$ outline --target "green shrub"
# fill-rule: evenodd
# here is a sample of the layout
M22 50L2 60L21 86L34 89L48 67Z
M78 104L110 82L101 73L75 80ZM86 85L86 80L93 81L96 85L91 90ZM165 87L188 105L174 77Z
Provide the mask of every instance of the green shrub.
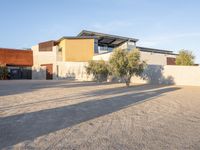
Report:
M88 66L86 66L86 71L88 75L92 74L93 75L95 80L99 82L101 82L106 80L109 73L108 66L108 65L105 61L101 60L96 61L94 60L90 61L89 61Z
M179 54L176 59L176 65L190 66L194 65L194 58L195 58L191 51L186 50L182 50L178 52L180 53Z
M8 70L6 66L2 65L0 65L0 80L4 80L7 79L8 74Z
M109 64L111 69L111 73L116 76L122 78L125 82L127 87L129 86L131 78L134 75L139 76L143 71L146 64L145 62L141 61L140 60L140 53L138 49L134 49L130 51L122 49L115 49L110 59Z

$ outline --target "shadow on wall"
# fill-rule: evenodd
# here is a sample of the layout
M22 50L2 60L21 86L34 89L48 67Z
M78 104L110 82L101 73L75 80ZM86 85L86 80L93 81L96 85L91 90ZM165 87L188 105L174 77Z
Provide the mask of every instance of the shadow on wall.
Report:
M47 78L47 74L46 67L41 67L43 68L39 68L35 69L35 67L32 71L32 79L35 80L46 80ZM76 75L77 74L73 73L67 72L69 73L66 73L65 77L61 77L54 73L51 74L53 80L54 79L58 79L62 80L63 79L71 81L76 81Z
M64 79L64 80L26 80L9 80L1 81L0 84L0 99L1 97L1 96L5 96L17 94L24 93L32 92L37 91L42 89L51 88L64 88L69 89L67 88L85 87L92 87L96 86L113 84L115 83L98 83L90 81L73 81Z
M163 66L157 65L148 65L148 66L144 71L141 77L142 79L147 80L148 83L151 84L160 84L173 85L175 84L174 79L172 76L165 77L163 74L163 70L164 70Z
M65 74L65 77L62 77L55 74L53 74L54 77L60 80L65 80L74 81L78 80L76 78L76 74L75 73L71 73L69 72Z
M5 117L0 118L0 149L22 142L26 140L32 140L40 136L44 135L69 127L73 126L86 121L118 111L134 105L140 103L153 99L153 98L161 96L166 93L174 91L181 89L179 88L169 87L159 88L155 86L146 86L148 87L142 86L144 87L136 87L138 92L135 92L135 87L125 88L118 88L102 90L97 91L88 93L84 96L90 97L91 96L97 95L101 96L102 93L110 95L111 93L113 97L105 98L95 99L88 101L82 102L77 104L71 105L34 112ZM55 98L54 101L58 101Z

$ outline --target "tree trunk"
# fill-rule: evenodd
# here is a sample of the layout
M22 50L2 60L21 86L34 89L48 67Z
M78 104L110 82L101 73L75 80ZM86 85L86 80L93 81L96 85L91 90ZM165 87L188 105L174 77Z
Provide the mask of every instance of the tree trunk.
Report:
M128 77L124 79L126 84L126 87L129 87L130 85L130 81L131 77Z
M126 82L126 87L129 87L130 86L130 82Z

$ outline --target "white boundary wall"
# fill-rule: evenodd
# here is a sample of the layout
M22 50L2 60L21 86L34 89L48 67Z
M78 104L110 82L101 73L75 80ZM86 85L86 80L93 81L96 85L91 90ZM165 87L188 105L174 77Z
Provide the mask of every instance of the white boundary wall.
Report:
M164 66L164 71L163 73L165 77L167 77L172 76L176 85L187 85L200 86L200 66Z
M92 81L92 76L87 75L85 67L89 64L86 62L58 62L56 63L57 69L57 73L58 79L67 79L71 80L86 81Z
M32 79L35 80L46 80L46 66L43 66L39 67L32 67Z
M159 84L170 84L179 85L196 86L200 86L200 66L173 66L167 65L165 66L151 65L147 67L147 68L144 72L143 77L144 79L139 78L141 77L133 77L131 81L134 83L142 83Z
M147 64L163 65L167 65L167 57L174 58L176 58L176 55L165 54L157 53L146 52L140 51L141 56L141 60L146 61ZM93 60L100 60L109 61L109 59L111 56L113 52L107 52L109 53L105 53L96 55L93 56Z
M149 65L145 70L143 75L141 80L141 77L133 77L132 80L133 83L140 83L159 84L170 84L179 85L196 86L200 86L200 66L172 66L168 65L164 66L158 65ZM56 62L59 67L58 73L58 77L61 79L74 79L80 81L90 81L92 80L92 76L88 76L86 73L85 66L87 66L87 62Z

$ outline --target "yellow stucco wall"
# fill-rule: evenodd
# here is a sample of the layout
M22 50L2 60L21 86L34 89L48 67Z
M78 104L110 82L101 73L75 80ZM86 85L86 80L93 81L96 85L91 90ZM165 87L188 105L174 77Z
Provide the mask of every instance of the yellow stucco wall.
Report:
M59 44L59 48L62 48L62 61L65 61L65 46L66 48L65 43L66 43L65 40L61 40Z
M81 62L85 62L91 60L94 54L94 39L62 39L60 42L59 47L63 48L62 49L63 62L64 61L70 61Z

